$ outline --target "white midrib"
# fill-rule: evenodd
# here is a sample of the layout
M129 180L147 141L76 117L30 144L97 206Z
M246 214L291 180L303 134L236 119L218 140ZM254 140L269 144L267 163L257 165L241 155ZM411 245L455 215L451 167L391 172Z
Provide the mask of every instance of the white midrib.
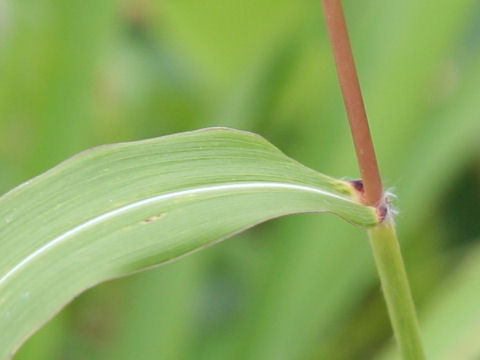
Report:
M12 268L0 278L0 285L4 284L7 280L17 273L24 267L56 245L77 234L89 228L114 217L145 205L159 202L177 197L202 193L226 190L263 189L284 189L304 191L327 196L351 203L355 203L353 200L330 192L309 186L274 182L244 182L240 183L233 183L207 186L172 192L155 196L132 203L108 212L87 221L56 237L30 254Z

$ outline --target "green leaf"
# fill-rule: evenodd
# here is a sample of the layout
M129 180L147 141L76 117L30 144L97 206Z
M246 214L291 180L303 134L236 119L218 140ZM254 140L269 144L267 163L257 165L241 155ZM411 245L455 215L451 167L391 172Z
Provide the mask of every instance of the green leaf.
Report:
M56 313L75 296L98 283L163 263L222 240L261 222L288 214L310 212L332 212L355 224L366 227L375 225L378 221L375 209L359 204L353 188L347 181L337 180L318 173L289 158L264 139L251 133L219 128L213 128L136 142L103 146L82 153L12 190L0 198L0 332L0 359L12 354L25 339Z

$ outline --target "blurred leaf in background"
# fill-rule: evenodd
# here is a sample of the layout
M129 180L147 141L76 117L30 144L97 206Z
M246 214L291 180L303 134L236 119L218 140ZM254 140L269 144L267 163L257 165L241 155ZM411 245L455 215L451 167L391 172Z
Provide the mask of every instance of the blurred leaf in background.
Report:
M152 137L185 130L224 125L259 132L292 157L320 171L335 176L359 177L319 0L203 0L102 0L0 0L0 188L2 193L73 154L93 145ZM391 333L365 233L329 216L305 215L272 221L225 243L159 269L104 284L79 297L25 345L15 359L306 359L392 359L387 350ZM480 355L480 342L472 334L478 333L480 317L466 315L480 299L473 257L478 256L480 186L480 27L480 4L473 0L414 1L344 0L344 4L384 181L398 193L399 231L428 349L433 359L441 348L456 359L477 359Z

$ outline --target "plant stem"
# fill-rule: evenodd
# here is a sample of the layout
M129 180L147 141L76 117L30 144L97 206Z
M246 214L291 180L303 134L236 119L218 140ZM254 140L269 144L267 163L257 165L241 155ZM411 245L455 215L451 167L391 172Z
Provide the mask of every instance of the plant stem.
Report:
M328 30L334 53L338 75L349 120L365 191L364 200L367 205L375 206L379 204L383 196L382 184L369 127L359 82L349 38L342 5L341 0L322 0L327 23Z
M349 38L341 0L322 0L329 34L334 54L338 74L356 151L363 182L363 202L368 205L376 206L380 214L381 222L375 227L369 230L369 236L394 332L405 360L421 360L425 359L414 305L396 234L395 227L386 202L383 198L382 184L361 91Z
M391 219L387 219L369 231L369 236L381 282L384 295L393 329L404 359L413 360L424 360L425 357L423 349L414 305L401 253L396 234L395 227Z

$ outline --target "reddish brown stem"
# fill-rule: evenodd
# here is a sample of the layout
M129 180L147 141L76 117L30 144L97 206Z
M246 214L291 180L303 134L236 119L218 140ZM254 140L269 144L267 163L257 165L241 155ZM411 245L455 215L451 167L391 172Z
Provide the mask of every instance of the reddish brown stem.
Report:
M349 38L341 0L322 0L329 34L333 49L339 79L356 150L359 165L363 180L364 192L364 202L369 205L374 206L378 205L382 198L383 191L382 184L369 127L353 55Z

